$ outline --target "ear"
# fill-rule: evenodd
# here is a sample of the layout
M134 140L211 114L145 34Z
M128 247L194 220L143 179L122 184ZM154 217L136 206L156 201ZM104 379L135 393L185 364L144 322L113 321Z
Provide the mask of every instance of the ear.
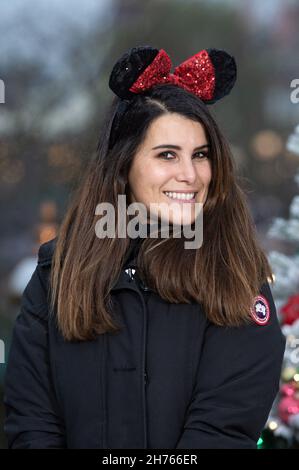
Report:
M214 67L215 73L215 87L213 99L204 102L207 104L212 104L225 96L229 94L234 85L236 81L237 75L237 69L235 60L233 56L229 55L225 50L213 49L206 49L209 55L211 61Z
M109 80L109 87L116 95L123 99L128 99L135 95L129 89L147 67L151 64L160 50L147 46L139 46L130 49L118 59L113 68Z

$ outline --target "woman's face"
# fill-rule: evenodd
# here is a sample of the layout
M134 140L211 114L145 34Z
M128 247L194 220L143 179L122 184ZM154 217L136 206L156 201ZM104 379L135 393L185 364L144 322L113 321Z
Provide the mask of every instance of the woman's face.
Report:
M196 217L195 202L204 204L207 197L209 185L211 178L211 165L208 156L209 148L204 129L201 124L176 113L170 113L157 118L151 123L144 140L138 151L135 155L128 176L130 202L136 202L143 203L149 210L152 203L162 203L167 204L167 209L172 208L168 211L170 222L181 224L182 214L186 209L188 204L191 211L191 224ZM161 213L163 218L163 210Z

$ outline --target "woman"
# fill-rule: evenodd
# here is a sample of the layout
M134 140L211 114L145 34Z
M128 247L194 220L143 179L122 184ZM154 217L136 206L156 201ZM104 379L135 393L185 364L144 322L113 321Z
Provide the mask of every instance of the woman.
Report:
M15 324L6 377L5 402L7 413L5 428L10 448L255 448L278 389L285 342L279 326L268 280L273 280L269 264L257 241L245 198L237 183L229 147L206 106L230 93L236 78L235 60L225 52L212 49L201 51L170 73L171 62L165 51L145 46L131 49L118 60L111 73L109 85L117 95L100 139L97 156L91 163L84 180L62 224L58 237L40 247L37 268L24 292L21 311ZM157 236L121 237L118 228L114 237L102 237L95 228L101 212L100 203L110 203L115 209L117 221L125 214L117 211L118 195L127 196L127 204L140 203L147 208L146 219L139 218L139 228L153 228L149 216L151 203L166 204L170 209L170 237ZM194 227L196 220L195 203L203 205L203 241L199 248L185 249L185 236L176 237L173 229L187 225L180 218L186 207L191 208L189 224ZM127 227L133 217L125 213ZM162 210L159 220L164 222L165 214Z

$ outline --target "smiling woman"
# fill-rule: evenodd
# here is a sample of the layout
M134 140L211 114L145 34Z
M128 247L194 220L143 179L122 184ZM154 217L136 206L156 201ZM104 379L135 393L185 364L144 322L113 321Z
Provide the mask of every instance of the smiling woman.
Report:
M259 245L245 196L238 183L229 146L206 106L230 93L236 78L235 60L226 52L213 49L202 50L176 68L172 75L170 58L163 49L141 46L128 51L115 63L108 83L116 95L100 137L96 157L92 161L64 219L57 238L40 247L37 268L24 292L21 311L16 321L6 374L5 403L7 411L5 428L10 448L198 448L255 448L278 389L285 342L279 326L269 283L273 277L266 256ZM203 205L204 233L202 247L184 250L184 237L176 238L174 232L162 240L161 235L133 240L116 232L115 238L100 238L95 237L96 208L99 203L110 203L116 210L120 194L132 202L143 203L148 210L151 203L177 204L179 212L198 203ZM173 228L177 222L177 212L172 219ZM132 222L126 212L126 224Z

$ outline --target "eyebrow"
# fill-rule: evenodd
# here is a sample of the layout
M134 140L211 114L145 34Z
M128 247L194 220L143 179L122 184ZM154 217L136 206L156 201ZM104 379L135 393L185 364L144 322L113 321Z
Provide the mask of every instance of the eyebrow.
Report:
M154 150L160 148L171 148L179 150L183 150L182 149L181 147L177 145L167 144L163 144L156 146L151 149ZM210 146L209 144L205 144L194 148L194 150L202 149Z

